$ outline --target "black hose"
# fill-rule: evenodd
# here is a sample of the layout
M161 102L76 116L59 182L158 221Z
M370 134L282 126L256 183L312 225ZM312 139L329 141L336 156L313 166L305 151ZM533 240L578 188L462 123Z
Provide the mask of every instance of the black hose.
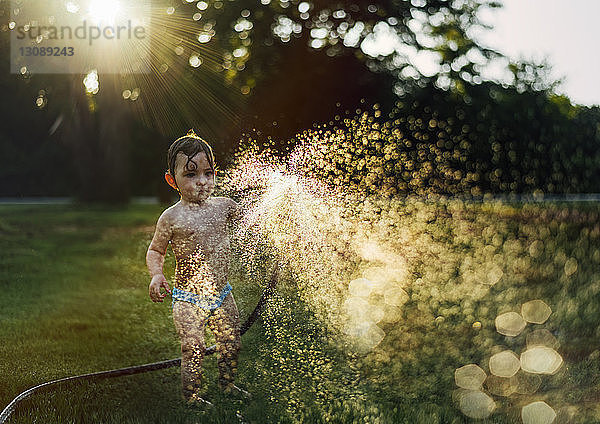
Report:
M168 360L147 364L111 370L97 372L63 378L40 384L29 389L21 393L8 404L0 414L0 424L4 424L15 409L18 403L33 394L47 389L50 387L63 383L80 382L92 380L99 380L103 379L136 374L178 366L181 364L181 358ZM240 330L241 336L253 325L264 309L267 299L274 290L278 279L278 269L276 265L273 271L270 282L263 292L259 301L253 311L247 319L241 326ZM216 352L216 345L212 345L205 349L205 355L209 355Z

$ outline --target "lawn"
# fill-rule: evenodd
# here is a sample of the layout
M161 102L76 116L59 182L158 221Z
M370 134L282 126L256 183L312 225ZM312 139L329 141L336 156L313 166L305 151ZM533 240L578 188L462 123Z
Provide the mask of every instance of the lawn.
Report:
M219 406L214 412L191 408L180 402L178 368L58 388L23 401L9 422L70 423L148 423L237 422L241 413L245 422L359 422L454 423L471 422L460 403L465 394L455 383L455 369L475 363L490 375L489 360L493 354L510 349L519 357L533 334L547 334L564 362L555 374L536 376L536 389L517 394L502 377L488 378L481 389L496 403L492 415L478 422L501 423L521 422L521 407L542 399L555 410L557 422L600 423L598 387L600 380L600 207L595 204L526 204L401 201L365 203L330 226L319 227L318 235L300 227L302 236L276 239L277 253L286 262L276 296L271 297L264 315L244 336L238 382L255 395L251 402L236 402L217 397L215 357L205 360L208 389ZM143 258L161 207L153 205L118 207L61 205L27 206L0 205L0 323L0 404L7 405L18 393L36 384L61 377L179 357L179 348L170 314L170 302L154 305L147 296L148 277ZM231 281L243 319L252 311L266 282L268 255L255 246L244 246L242 237L233 263ZM542 299L553 311L543 324L529 324L516 336L501 335L494 324L497 316L507 312L521 312L522 303ZM169 279L174 262L169 253L165 267Z

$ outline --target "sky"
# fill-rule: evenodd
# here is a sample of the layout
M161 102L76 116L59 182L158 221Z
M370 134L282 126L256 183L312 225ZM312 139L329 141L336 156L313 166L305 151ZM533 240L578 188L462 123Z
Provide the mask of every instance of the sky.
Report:
M600 57L596 48L596 42L600 40L600 1L596 0L500 0L505 6L501 9L496 9L491 13L482 15L486 23L492 24L495 29L479 36L479 41L511 58L541 59L546 58L553 68L552 76L565 78L564 83L556 91L570 97L573 103L588 105L600 105L600 83L594 79L600 75Z

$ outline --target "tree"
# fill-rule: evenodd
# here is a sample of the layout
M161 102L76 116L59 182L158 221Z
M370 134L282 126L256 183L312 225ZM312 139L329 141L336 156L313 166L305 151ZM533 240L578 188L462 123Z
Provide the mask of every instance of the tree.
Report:
M52 137L59 136L72 153L70 170L79 180L77 192L83 199L125 200L129 191L124 181L133 181L135 193L147 193L153 185L147 181L159 180L167 144L191 128L212 142L220 163L237 144L241 130L259 139L272 137L283 142L314 123L338 122L376 103L384 118L400 98L405 106L396 112L404 114L401 126L415 127L421 135L430 132L427 140L419 140L410 148L414 159L437 152L429 140L437 137L437 129L416 128L429 122L434 113L454 121L467 121L468 135L456 126L449 145L463 146L477 169L461 169L464 164L449 162L447 172L463 171L479 177L477 185L483 190L511 190L521 192L539 186L543 173L554 173L555 164L544 165L534 172L539 139L547 140L547 129L537 131L524 116L533 113L546 126L555 118L561 122L556 134L572 131L572 119L580 119L587 129L595 114L583 115L570 111L569 121L555 111L569 109L552 97L553 83L547 80L546 64L514 63L508 67L514 76L513 83L505 86L480 80L481 66L500 55L475 43L472 31L485 26L479 21L479 11L501 6L490 0L391 0L370 2L277 0L197 1L162 0L153 15L152 74L119 76L99 75L99 92L85 94L81 76L24 76L34 101L38 88L44 91L38 117L44 116L42 137L54 121L60 124ZM516 180L508 177L513 170L500 170L497 178L491 174L515 154L531 158ZM411 61L410 51L437 57L438 71L428 70ZM26 157L25 147L12 145L6 150ZM528 137L528 141L511 148L511 137ZM556 183L548 191L566 190L568 186ZM435 184L446 188L443 176L435 176ZM470 188L454 184L449 193ZM560 155L579 154L559 147ZM6 116L14 116L15 108L6 108ZM3 50L8 53L8 43L3 35ZM0 83L11 85L15 81L4 78ZM46 144L58 152L60 144ZM127 168L143 169L132 174ZM4 35L8 34L7 24L2 26Z
M243 0L233 2L216 0L178 3L169 11L174 40L187 39L190 49L208 57L215 70L223 75L225 83L244 93L248 101L243 123L244 129L285 138L315 122L327 122L337 113L352 112L363 103L378 103L389 110L396 99L394 92L406 92L434 81L441 86L460 88L462 81L479 82L479 64L500 54L476 44L469 35L475 27L484 27L478 16L480 9L500 7L499 3L486 0L414 0L410 2L397 0L362 2L343 1ZM439 58L439 73L424 76L406 54L408 50L429 52ZM397 48L388 47L369 57L360 47L379 41L384 37L397 43Z

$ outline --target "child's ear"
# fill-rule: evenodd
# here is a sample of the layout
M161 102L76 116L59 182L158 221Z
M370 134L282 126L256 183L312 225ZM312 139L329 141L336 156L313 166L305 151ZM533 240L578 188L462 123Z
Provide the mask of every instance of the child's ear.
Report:
M168 184L173 188L177 190L178 190L178 188L174 177L168 172L166 172L165 175L165 179Z

